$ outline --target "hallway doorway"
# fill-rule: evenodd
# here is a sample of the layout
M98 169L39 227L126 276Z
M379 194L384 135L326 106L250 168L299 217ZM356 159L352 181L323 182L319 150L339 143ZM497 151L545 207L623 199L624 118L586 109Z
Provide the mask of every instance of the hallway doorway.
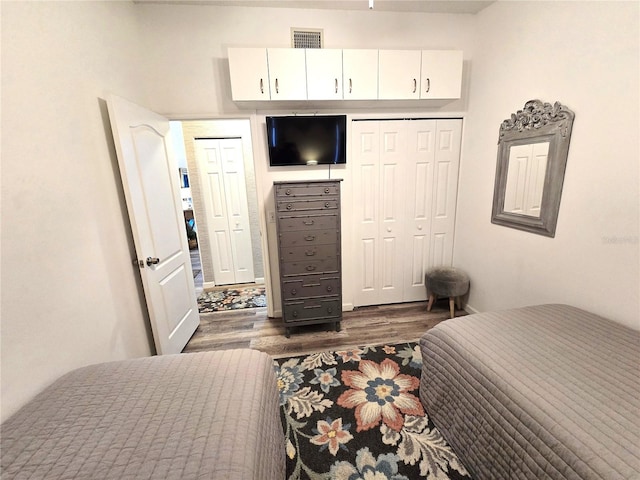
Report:
M220 289L227 284L260 285L264 284L264 270L253 157L250 123L249 119L218 119L214 120L188 120L171 122L173 141L176 158L181 169L182 197L185 220L193 219L197 246L190 250L197 296L208 290ZM211 172L207 161L203 156L201 145L216 146L233 145L241 163L240 174L231 173L227 178L227 185L231 185L231 192L224 193L223 172ZM241 203L232 197L239 194L245 206L246 220L240 220L238 216L223 220L218 207L224 204ZM250 275L227 277L223 275L233 254L241 262L249 262ZM240 226L245 229L245 241L231 245L227 240L237 235ZM242 188L235 188L242 175ZM224 220L227 226L222 228Z

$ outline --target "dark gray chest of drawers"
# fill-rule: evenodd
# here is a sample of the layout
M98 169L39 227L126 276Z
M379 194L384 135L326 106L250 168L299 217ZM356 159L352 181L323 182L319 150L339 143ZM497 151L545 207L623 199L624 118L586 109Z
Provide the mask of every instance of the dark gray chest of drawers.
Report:
M340 204L340 180L320 180L314 181L274 182L282 306L286 334L289 338L291 327L323 323L333 323L336 331L340 331L340 322L342 318Z

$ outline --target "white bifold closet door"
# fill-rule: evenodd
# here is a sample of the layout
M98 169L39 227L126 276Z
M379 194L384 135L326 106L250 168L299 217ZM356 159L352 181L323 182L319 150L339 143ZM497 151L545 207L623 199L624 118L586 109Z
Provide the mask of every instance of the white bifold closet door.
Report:
M238 283L255 282L247 197L241 139L227 138L225 139L197 139L195 150L207 218L208 234L211 245L214 270L214 280L216 285L226 285Z
M356 249L356 286L353 305L358 306L425 300L424 273L430 266L451 265L462 123L461 119L421 120L365 120L352 122L352 156L354 167L354 193L356 238L359 244Z

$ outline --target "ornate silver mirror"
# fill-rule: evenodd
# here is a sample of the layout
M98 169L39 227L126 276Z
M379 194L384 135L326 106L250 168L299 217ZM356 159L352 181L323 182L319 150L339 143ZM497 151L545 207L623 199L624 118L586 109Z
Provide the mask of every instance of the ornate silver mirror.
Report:
M556 101L553 105L537 100L526 101L524 108L502 122L499 134L497 164L492 216L492 223L547 236L554 238L574 116L572 111Z

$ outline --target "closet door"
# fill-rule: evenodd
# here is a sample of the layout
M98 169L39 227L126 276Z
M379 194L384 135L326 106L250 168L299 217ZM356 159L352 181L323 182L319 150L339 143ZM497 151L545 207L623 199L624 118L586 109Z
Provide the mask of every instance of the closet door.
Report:
M424 277L426 270L432 266L451 265L455 216L462 121L454 120L424 120L352 121L352 154L354 169L354 204L355 236L358 240L356 263L357 280L354 295L354 306L383 304L426 300Z
M417 120L406 122L407 136L407 145L406 192L405 210L406 218L406 243L404 263L404 271L403 302L424 300L426 296L424 276L429 264L429 258L431 242L431 231L433 200L433 190L430 186L434 184L434 174L436 131L436 120Z
M453 249L458 178L461 142L462 119L457 119L437 120L436 134L432 216L431 229L431 241L429 266L451 265Z
M214 270L214 280L216 285L224 285L253 282L255 278L253 266L252 250L241 139L198 139L195 146L196 158L200 174L202 190L207 218L208 234L211 246Z
M401 302L403 294L403 207L403 171L406 158L404 150L406 145L406 132L401 121L363 121L352 123L353 153L355 160L354 182L356 203L354 219L356 223L358 246L356 260L356 268L358 279L354 300L355 305L368 305Z

